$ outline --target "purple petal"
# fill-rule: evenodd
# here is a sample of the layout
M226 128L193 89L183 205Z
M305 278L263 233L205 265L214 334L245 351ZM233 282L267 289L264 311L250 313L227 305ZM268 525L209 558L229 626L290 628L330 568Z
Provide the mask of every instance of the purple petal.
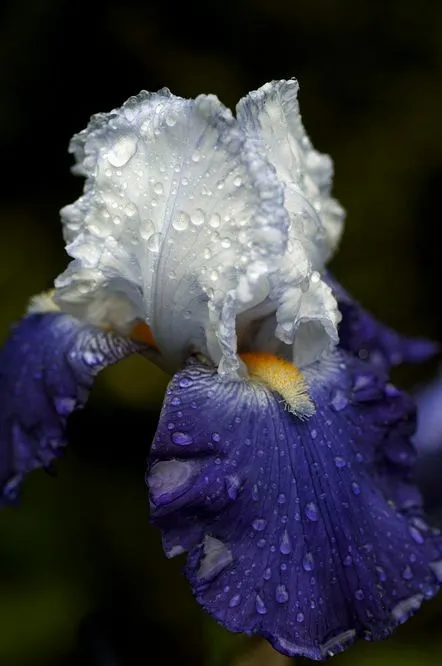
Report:
M76 409L81 408L85 403L95 375L105 367L136 351L134 344L127 340L81 323L72 317L58 313L29 314L13 328L0 354L0 503L14 500L23 477L34 468L45 467L61 452L66 443L66 424L68 416Z
M412 401L386 383L385 377L364 362L342 352L334 365L307 376L317 412L305 422L287 411L278 396L257 383L221 380L215 370L193 361L173 378L168 390L152 450L149 477L152 521L162 529L165 552L170 556L189 550L186 572L197 599L210 614L232 631L264 635L280 652L320 660L343 649L357 637L373 640L385 637L419 607L423 599L435 595L442 579L442 544L436 533L422 518L420 493L409 481L416 454L408 439L414 428L414 407Z
M429 340L417 338L406 338L378 321L357 303L334 278L328 275L327 282L332 289L337 300L342 317L339 329L340 346L347 351L355 353L379 367L389 367L403 363L417 363L422 362L441 351L439 345Z

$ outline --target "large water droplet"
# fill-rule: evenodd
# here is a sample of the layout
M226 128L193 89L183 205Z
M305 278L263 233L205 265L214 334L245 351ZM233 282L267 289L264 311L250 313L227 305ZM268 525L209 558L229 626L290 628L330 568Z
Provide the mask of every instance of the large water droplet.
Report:
M148 239L146 244L148 249L152 252L158 252L160 248L161 244L161 233L153 233Z
M183 231L187 229L190 221L189 215L184 211L179 211L173 219L172 224L173 228L178 231Z
M292 547L290 538L288 534L287 530L284 530L281 540L280 545L280 552L283 554L288 554L292 551Z
M257 594L255 600L256 609L259 614L263 615L267 613L267 609L262 598L259 594Z
M187 433L177 431L172 434L172 440L174 444L185 446L189 445L193 443L193 439L191 435Z
M285 585L281 584L276 587L275 594L276 601L279 603L284 603L288 601L289 597L288 591Z
M342 468L346 466L346 462L345 459L339 456L336 456L334 460L335 464L337 468Z
M191 215L191 221L194 226L200 226L204 223L205 219L205 214L203 210L199 208L198 207Z
M306 517L312 521L317 521L318 519L318 509L315 503L314 502L310 502L306 505L305 509L305 513Z
M162 195L164 191L164 188L162 183L161 182L157 182L154 187L154 190L155 194L160 195Z
M187 377L182 377L179 382L179 386L182 388L187 388L193 385L193 381L191 378Z
M267 524L266 520L262 518L258 518L254 520L253 519L252 526L255 531L262 531L266 528Z
M218 213L213 213L209 219L208 223L211 228L215 229L219 227L221 222L221 219Z
M109 163L116 168L124 166L131 158L135 154L137 146L137 140L133 137L128 136L126 137L122 137L116 141L107 155Z

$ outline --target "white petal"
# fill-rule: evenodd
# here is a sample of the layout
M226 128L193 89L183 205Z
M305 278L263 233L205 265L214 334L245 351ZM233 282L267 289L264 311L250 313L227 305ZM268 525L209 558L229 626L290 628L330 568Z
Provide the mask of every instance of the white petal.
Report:
M318 152L314 149L302 123L297 96L299 87L295 79L270 82L252 92L240 101L237 107L238 121L247 132L254 133L260 137L269 160L275 167L279 178L285 185L285 204L291 218L293 236L303 239L304 245L308 247L308 255L315 269L321 270L335 249L342 232L344 211L335 199L330 196L333 174L333 165L329 156Z
M333 170L331 159L314 150L302 124L297 100L298 84L293 80L272 82L251 93L239 102L237 109L239 123L246 133L260 143L262 151L275 168L278 176L284 187L284 203L290 217L289 240L287 252L281 257L277 271L269 276L269 296L277 305L275 335L286 344L293 344L293 356L297 363L303 367L329 349L338 340L337 327L339 315L336 301L320 276L339 239L342 229L344 211L330 195ZM270 323L266 322L265 329L259 331L259 339L266 337L271 329Z
M179 363L191 348L208 353L224 370L232 372L237 366L235 320L237 313L265 298L269 290L268 275L278 267L276 259L285 253L289 222L283 203L283 189L273 169L262 156L260 143L254 137L246 138L228 110L214 96L201 96L194 100L183 100L164 90L156 94L142 93L111 113L94 115L88 128L72 139L71 149L77 160L76 171L87 177L83 196L78 201L62 210L67 251L75 259L56 282L56 299L63 309L98 323L109 323L123 330L139 317L149 324L161 351L171 364Z

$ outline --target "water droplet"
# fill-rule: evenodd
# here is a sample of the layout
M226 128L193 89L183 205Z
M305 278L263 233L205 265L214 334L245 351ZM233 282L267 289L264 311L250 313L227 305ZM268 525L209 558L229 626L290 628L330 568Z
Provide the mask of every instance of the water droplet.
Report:
M261 518L258 518L254 520L253 519L252 526L255 531L262 531L266 528L267 522L265 519Z
M343 560L344 567L345 566L349 566L352 564L353 560L352 556L351 555L347 555Z
M215 229L219 227L221 222L221 219L218 213L213 213L209 219L208 223L211 228Z
M217 432L213 432L215 433L212 433L211 437L214 442L219 442L221 439L221 437L219 433Z
M180 398L177 397L173 397L171 400L171 404L174 406L178 406L182 403L181 402Z
M257 545L259 548L263 548L266 544L266 539L262 538L257 541Z
M201 157L199 153L198 152L194 152L191 157L192 161L196 163L200 161Z
M278 504L282 505L283 504L286 502L286 495L284 493L280 493L278 496L277 500Z
M257 485L255 483L252 489L252 498L254 501L258 501L259 497L259 490Z
M301 612L299 612L296 618L298 623L302 623L304 620L304 614Z
M346 460L339 456L336 456L334 460L335 464L337 468L342 468L346 466Z
M313 502L311 502L306 505L305 509L305 513L306 517L310 519L312 521L317 521L318 519L318 510L316 504Z
M346 395L341 390L337 390L334 394L331 400L331 405L333 409L337 412L342 411L348 404L348 399Z
M290 538L287 531L285 529L284 531L281 539L280 546L280 552L287 555L288 554L292 551L292 547Z
M188 377L182 377L184 378L180 379L179 384L181 388L187 388L193 385L193 380Z
M256 609L258 613L259 614L263 615L267 613L267 609L262 598L259 594L257 594L255 600Z
M205 221L205 214L203 210L199 208L198 207L191 215L191 221L194 226L201 226Z
M364 593L362 589L357 589L355 592L354 596L358 601L362 601L364 598Z
M307 571L312 571L314 567L313 555L309 552L308 552L304 555L303 559L302 564L304 570Z
M410 580L413 578L413 574L411 569L408 565L403 569L402 573L402 577L406 580Z
M179 211L173 219L172 224L173 228L178 231L183 231L187 229L190 221L189 215L183 211Z
M219 274L216 270L212 270L209 277L210 277L210 280L214 282L219 280Z
M137 208L134 204L130 203L129 203L125 206L124 211L125 215L130 218L134 217L137 213Z
M277 586L275 592L275 597L277 602L280 603L284 603L288 601L289 597L288 591L285 585L281 584Z
M312 429L310 435L311 433L311 437L313 440L316 439L317 435L318 434L316 429Z
M166 115L165 122L166 120L166 124L170 127L172 127L176 124L177 120L177 117L175 113L175 111L170 110Z
M185 446L189 445L193 443L193 439L190 434L177 431L172 434L172 439L173 443L178 445Z
M376 566L376 570L378 574L379 579L381 582L385 582L387 579L387 577L385 571L382 567L378 566Z
M155 252L155 253L159 251L161 244L161 233L154 233L148 238L147 243L147 247L151 252Z
M162 183L161 182L157 182L154 187L154 190L155 194L160 195L162 195L164 191L164 188Z
M263 576L264 580L269 581L271 577L271 570L269 567L265 569Z
M359 495L361 491L360 486L358 483L354 482L352 482L351 487L353 494L357 496L358 495Z
M227 249L231 247L231 241L229 238L225 237L221 240L221 246L225 249Z
M229 607L231 608L235 608L236 607L240 604L241 600L241 596L240 594L236 594L230 599L229 603Z
M173 430L175 426L176 425L172 422L169 422L167 425L168 430Z
M238 477L234 475L230 475L225 478L225 484L228 496L231 500L236 500L238 496L240 487L240 481Z
M236 187L240 187L242 184L242 180L240 176L236 176L233 181L234 186Z
M421 545L424 541L423 535L421 533L417 528L413 526L409 526L409 530L410 534L415 542Z
M110 164L115 167L122 167L127 163L136 152L137 144L136 139L127 135L118 139L114 144L108 154L107 157Z

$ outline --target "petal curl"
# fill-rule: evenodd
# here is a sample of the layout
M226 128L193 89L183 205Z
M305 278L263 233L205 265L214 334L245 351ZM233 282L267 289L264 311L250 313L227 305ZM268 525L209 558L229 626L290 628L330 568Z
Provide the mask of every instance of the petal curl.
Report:
M230 630L265 636L280 652L320 660L341 651L356 638L383 639L438 590L442 575L442 549L440 537L423 521L420 494L409 479L416 455L408 439L414 428L414 407L412 401L388 384L384 375L358 359L340 352L335 358L311 368L306 377L317 412L307 421L301 421L284 409L278 396L257 383L221 381L214 369L192 360L170 383L152 450L148 478L153 522L162 529L165 552L170 557L189 550L186 572L196 598L210 614Z
M138 346L128 340L83 324L71 317L57 312L28 314L15 326L0 353L0 503L12 501L16 498L19 486L26 474L38 467L47 467L54 458L60 455L66 444L66 423L69 415L75 410L84 406L94 378L101 369L136 351Z
M56 299L63 310L97 324L109 323L124 333L136 317L148 323L164 357L176 369L193 349L209 354L217 363L224 357L224 365L233 372L237 369L235 319L238 312L266 297L268 290L265 279L286 249L288 220L283 204L283 190L274 170L251 139L241 131L232 115L215 96L200 96L194 100L181 99L165 89L155 94L143 92L109 114L99 114L93 117L88 128L74 138L70 149L76 156L78 173L86 176L84 194L78 201L62 210L67 251L75 259L56 282Z
M284 184L284 204L290 216L289 251L278 261L278 271L271 276L271 296L278 303L276 336L289 345L300 336L311 340L310 348L297 344L294 353L295 363L305 365L315 359L328 347L324 344L327 339L330 347L337 343L336 326L339 320L335 299L321 279L320 275L338 243L343 228L344 210L331 196L333 166L330 158L315 151L302 124L297 96L299 87L295 79L270 82L252 92L238 103L237 110L239 124L250 136L254 136L275 168L279 179Z
M432 341L419 338L407 338L380 322L363 308L331 275L327 273L326 281L331 288L337 300L342 317L339 327L339 344L343 349L357 354L362 358L377 366L389 368L402 363L420 363L440 352L440 346Z

